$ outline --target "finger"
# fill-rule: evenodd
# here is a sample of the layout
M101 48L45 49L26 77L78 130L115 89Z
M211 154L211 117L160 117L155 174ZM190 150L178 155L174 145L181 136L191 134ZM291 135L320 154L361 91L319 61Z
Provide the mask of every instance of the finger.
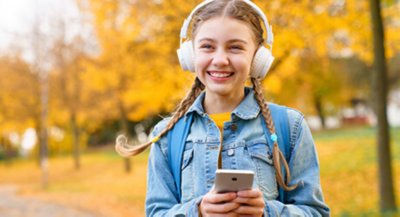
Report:
M256 206L262 206L264 202L261 198L248 198L238 197L231 202L233 202L241 204Z
M264 209L260 207L247 206L243 205L234 210L235 213L240 214L240 216L244 215L259 216L263 214Z
M229 203L217 204L204 204L203 209L208 213L214 213L221 214L230 212L239 208L240 204L232 202L227 202Z
M252 189L250 190L245 190L237 192L237 196L241 197L245 197L252 198L260 197L262 196L262 192L258 189Z
M250 201L255 199L251 198L246 198L242 197L238 197L236 198L231 202L233 202L241 204L248 204L252 202Z
M212 203L214 204L228 202L234 200L237 196L235 192L223 193L214 193L212 192L208 194L206 198L204 198L208 203Z
M216 217L239 217L239 214L233 212L229 212L229 213L220 214L216 213L210 213L209 216Z
M237 192L238 197L233 201L241 204L244 204L254 206L265 206L262 192L258 189L251 189L253 190L249 190L241 191Z

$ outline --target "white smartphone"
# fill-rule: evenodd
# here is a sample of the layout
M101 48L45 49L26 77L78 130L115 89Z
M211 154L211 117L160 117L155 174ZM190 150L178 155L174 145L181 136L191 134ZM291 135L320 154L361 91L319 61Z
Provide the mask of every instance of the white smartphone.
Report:
M250 170L241 170L221 169L217 169L216 173L216 177L214 185L214 190L219 193L230 192L235 192L243 190L247 190L252 189L253 182L254 176L254 172Z

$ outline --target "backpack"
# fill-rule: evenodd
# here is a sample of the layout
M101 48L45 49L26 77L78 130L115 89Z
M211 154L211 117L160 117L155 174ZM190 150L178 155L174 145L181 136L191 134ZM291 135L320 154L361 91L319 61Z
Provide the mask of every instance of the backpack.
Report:
M180 203L181 193L181 167L185 143L193 120L193 113L191 113L186 116L179 119L172 129L169 131L167 136L168 140L168 160L169 166L174 178L177 191L178 200ZM288 163L290 158L289 131L289 126L287 114L287 108L283 106L277 105L270 102L268 105L271 111L272 118L274 122L276 133L278 136L278 145L285 158ZM267 139L272 151L273 143L270 137L271 133L269 131L267 127L264 119L262 117L262 126ZM279 201L284 202L285 198L284 197L285 193L283 189L279 186ZM286 177L285 168L281 167L283 177Z

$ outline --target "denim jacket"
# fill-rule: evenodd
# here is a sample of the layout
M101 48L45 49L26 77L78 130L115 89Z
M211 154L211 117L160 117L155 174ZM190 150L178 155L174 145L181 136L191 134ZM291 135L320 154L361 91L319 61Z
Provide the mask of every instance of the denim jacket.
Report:
M222 146L222 169L245 169L255 171L255 176L253 187L258 188L262 191L265 203L265 216L330 216L329 208L324 202L320 183L319 164L315 147L311 133L301 113L292 109L288 109L288 117L290 129L290 136L291 156L288 162L292 179L289 185L299 184L295 190L287 192L285 204L278 200L278 189L272 157L272 152L263 131L260 109L255 99L253 89L245 88L246 95L241 103L231 114L231 120L224 123ZM168 165L168 148L166 135L152 145L148 162L146 208L146 216L198 216L198 206L204 196L213 186L219 151L220 139L220 131L216 125L205 112L202 105L205 94L204 91L195 101L186 114L194 113L192 125L186 141L181 168L181 187L182 197L178 198L173 176ZM158 135L167 125L169 117L158 123L152 132L152 136Z

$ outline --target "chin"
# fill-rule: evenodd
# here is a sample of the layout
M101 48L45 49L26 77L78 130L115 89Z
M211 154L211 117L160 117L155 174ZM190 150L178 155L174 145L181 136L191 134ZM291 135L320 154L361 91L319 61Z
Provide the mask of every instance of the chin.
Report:
M208 92L218 95L224 96L227 95L231 94L235 91L233 89L224 87L209 87L208 90Z

